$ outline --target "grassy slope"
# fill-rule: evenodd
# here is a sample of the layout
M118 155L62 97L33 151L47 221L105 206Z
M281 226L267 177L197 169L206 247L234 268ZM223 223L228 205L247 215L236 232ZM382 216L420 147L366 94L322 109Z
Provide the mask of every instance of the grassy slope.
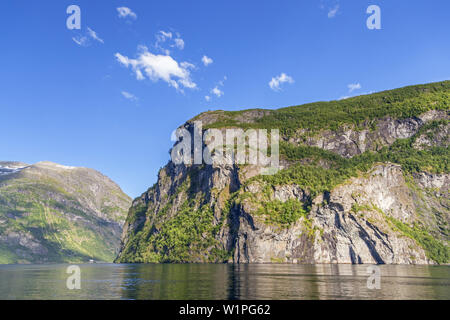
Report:
M362 125L366 121L373 121L388 116L395 118L405 118L417 116L429 110L449 110L450 92L450 81L412 86L335 101L319 102L273 110L267 115L251 123L240 123L236 118L249 110L224 112L211 111L210 114L219 113L219 120L207 127L212 128L235 127L248 128L279 128L282 134L288 137L300 128L315 131L325 129L335 130L344 124Z
M49 262L85 262L91 259L103 261L112 261L115 256L114 244L118 240L107 230L108 226L83 208L73 195L67 193L57 182L50 180L40 180L20 178L8 180L0 185L0 218L3 222L0 226L0 234L5 235L12 232L31 235L36 241L48 249L48 254L33 253L26 245L2 241L0 245L0 263L16 263L43 262L45 257ZM26 257L20 256L19 252L24 252Z

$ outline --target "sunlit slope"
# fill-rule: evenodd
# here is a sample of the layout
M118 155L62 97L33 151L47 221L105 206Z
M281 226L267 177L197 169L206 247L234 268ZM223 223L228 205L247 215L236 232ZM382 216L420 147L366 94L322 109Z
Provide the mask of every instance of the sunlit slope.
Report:
M122 226L131 200L115 183L95 170L62 166L54 163L44 162L29 166L21 163L0 162L0 263L38 263L61 262L85 262L91 259L103 261L112 261L116 255Z

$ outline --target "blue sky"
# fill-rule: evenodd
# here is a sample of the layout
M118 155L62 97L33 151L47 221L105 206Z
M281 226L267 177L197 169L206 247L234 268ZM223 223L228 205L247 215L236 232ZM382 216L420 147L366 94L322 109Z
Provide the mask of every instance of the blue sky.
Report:
M450 2L446 0L426 1L335 0L285 1L202 1L108 1L98 0L44 1L5 0L0 11L1 49L0 70L1 160L15 160L30 163L46 160L68 165L90 167L101 171L119 184L125 192L134 197L142 193L156 181L157 171L169 160L170 136L174 129L200 112L217 109L236 110L247 108L276 108L322 100L328 100L414 84L450 79ZM366 8L373 3L381 8L381 30L369 30L366 26ZM73 4L81 8L81 30L70 30L66 28L67 7Z

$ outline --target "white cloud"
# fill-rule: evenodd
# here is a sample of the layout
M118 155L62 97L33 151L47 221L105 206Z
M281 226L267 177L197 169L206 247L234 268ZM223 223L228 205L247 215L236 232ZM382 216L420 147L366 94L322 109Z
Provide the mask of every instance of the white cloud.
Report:
M218 97L222 97L220 96L224 95L224 92L217 87L219 86L214 87L211 91L211 93L215 94Z
M118 7L117 10L120 18L125 18L129 17L133 19L137 19L137 16L130 8L126 7Z
M174 38L175 46L176 47L181 50L183 50L185 45L184 40L180 38L176 38L175 40Z
M162 44L167 42L169 47L176 48L180 50L183 50L185 46L185 43L178 32L175 33L175 36L172 32L168 31L164 31L160 30L155 36L156 38L156 42L154 46L154 47L165 54L166 55L170 55L170 50L167 49L162 46Z
M353 92L355 90L361 89L361 85L360 83L356 83L354 84L350 84L347 86L349 90L349 93Z
M135 72L136 72L136 76L137 80L144 80L145 78L141 70L140 69L136 69Z
M131 101L136 101L139 99L136 96L126 91L122 91L121 94L127 99Z
M101 43L105 43L104 42L101 38L99 38L96 32L90 28L88 26L87 31L89 36L95 40Z
M336 4L335 7L329 9L328 14L328 18L332 18L335 17L338 11L340 6L338 5L340 4Z
M172 34L171 32L159 31L159 32L160 33L156 34L156 37L158 42L164 42L167 40L165 39L170 39L172 38Z
M202 57L202 61L205 66L207 66L213 63L213 59L212 59L209 57L205 55Z
M117 53L114 55L119 63L127 67L131 67L136 74L137 80L144 80L146 76L153 81L163 80L173 87L178 90L183 91L181 87L193 89L198 86L192 81L189 69L193 68L195 66L187 62L183 62L179 63L169 55L160 55L149 52L147 47L139 46L138 55L137 59L132 59Z
M195 65L191 63L187 62L181 62L180 65L182 68L187 69L195 69Z
M294 82L293 78L289 76L284 73L281 73L279 76L275 77L273 77L269 83L270 88L275 91L277 91L281 90L281 87L280 87L282 83L292 83Z
M224 95L224 92L218 86L223 87L225 82L227 79L227 77L225 75L222 80L218 81L216 86L212 89L210 91L211 93L220 98L220 97ZM208 101L210 101L212 98L209 96L205 96L205 100Z
M90 40L91 38L103 44L104 42L104 40L100 38L96 32L90 28L88 27L86 31L86 35L84 35L78 34L77 36L73 37L72 38L73 41L80 46L87 47L91 45L91 41Z
M88 44L88 38L85 36L75 36L77 37L72 37L72 40L77 44L80 46L87 46Z

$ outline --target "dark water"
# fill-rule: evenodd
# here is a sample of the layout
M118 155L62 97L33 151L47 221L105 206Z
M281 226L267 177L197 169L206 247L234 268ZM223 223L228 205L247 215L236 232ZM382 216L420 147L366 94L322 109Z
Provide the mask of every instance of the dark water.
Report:
M450 266L399 266L385 265L379 266L381 273L380 289L367 289L367 265L281 265L271 264L249 265L204 265L200 264L180 265L172 264L148 265L81 264L81 290L69 290L66 285L68 265L0 265L0 299L374 299L450 299Z

